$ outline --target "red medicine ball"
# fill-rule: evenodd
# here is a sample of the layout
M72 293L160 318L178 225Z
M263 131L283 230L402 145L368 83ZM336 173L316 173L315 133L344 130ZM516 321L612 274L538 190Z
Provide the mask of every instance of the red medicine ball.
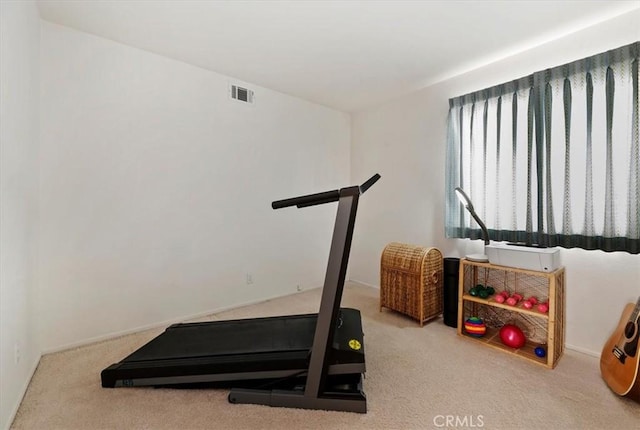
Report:
M503 343L507 346L514 348L520 348L525 345L526 341L525 335L520 328L515 325L511 324L505 324L500 330L500 337Z

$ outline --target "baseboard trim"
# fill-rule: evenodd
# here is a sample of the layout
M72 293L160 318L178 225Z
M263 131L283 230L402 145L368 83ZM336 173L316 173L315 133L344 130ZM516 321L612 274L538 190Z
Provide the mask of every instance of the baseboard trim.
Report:
M145 331L166 327L172 324L184 322L216 314L222 312L265 302L279 298L302 293L315 288L308 288L301 291L296 291L292 293L281 294L246 302L218 308L194 314L174 318L166 320L116 332L113 332L57 346L43 349L42 355L50 354L78 348L93 344L102 342Z
M582 347L574 346L576 345L565 344L566 349L567 349L585 354L594 357L599 358L600 356L600 352L595 352L591 350Z
M377 285L370 284L362 281L356 280L349 280L348 282L354 283L357 284L364 286L370 287L372 288L379 289L379 286Z
M22 388L19 396L10 413L6 428L6 430L9 430L11 427L26 393L33 377L43 355L39 355L32 366L30 373L28 378L26 378Z

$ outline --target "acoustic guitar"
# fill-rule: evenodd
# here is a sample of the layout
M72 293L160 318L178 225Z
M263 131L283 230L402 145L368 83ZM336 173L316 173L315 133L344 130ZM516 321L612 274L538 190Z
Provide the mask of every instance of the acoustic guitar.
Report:
M640 357L639 344L640 332L639 328L640 306L640 296L635 305L631 302L625 306L618 326L603 348L600 359L600 366L602 377L612 391L621 396L626 396L640 403L640 380L639 369Z

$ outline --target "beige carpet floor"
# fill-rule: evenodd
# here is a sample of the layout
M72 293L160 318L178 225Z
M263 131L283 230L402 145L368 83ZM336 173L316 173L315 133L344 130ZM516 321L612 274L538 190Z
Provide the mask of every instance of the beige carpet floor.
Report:
M455 330L446 326L438 319L422 327L410 319L388 310L378 311L378 290L349 282L341 305L360 309L363 315L367 368L364 386L368 402L368 414L284 409L253 405L234 405L227 403L227 390L184 390L147 388L103 389L100 385L100 370L120 360L163 330L152 330L50 355L43 356L12 426L16 429L364 429L425 429L458 428L513 429L640 429L640 405L612 394L600 377L598 359L568 350L553 371L458 337ZM211 320L316 312L319 305L319 289L213 315Z

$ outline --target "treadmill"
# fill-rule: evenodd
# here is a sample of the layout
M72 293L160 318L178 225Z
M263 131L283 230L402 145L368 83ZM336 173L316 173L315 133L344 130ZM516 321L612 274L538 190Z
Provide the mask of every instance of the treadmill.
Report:
M272 202L273 210L293 206L301 208L339 201L319 312L312 314L180 324L171 325L161 334L121 361L101 371L102 386L107 388L148 386L173 387L231 386L228 402L312 409L319 409L366 413L366 397L362 388L362 376L365 372L365 351L360 312L356 309L340 308L353 233L359 197L381 177L377 173L361 185L281 200Z

